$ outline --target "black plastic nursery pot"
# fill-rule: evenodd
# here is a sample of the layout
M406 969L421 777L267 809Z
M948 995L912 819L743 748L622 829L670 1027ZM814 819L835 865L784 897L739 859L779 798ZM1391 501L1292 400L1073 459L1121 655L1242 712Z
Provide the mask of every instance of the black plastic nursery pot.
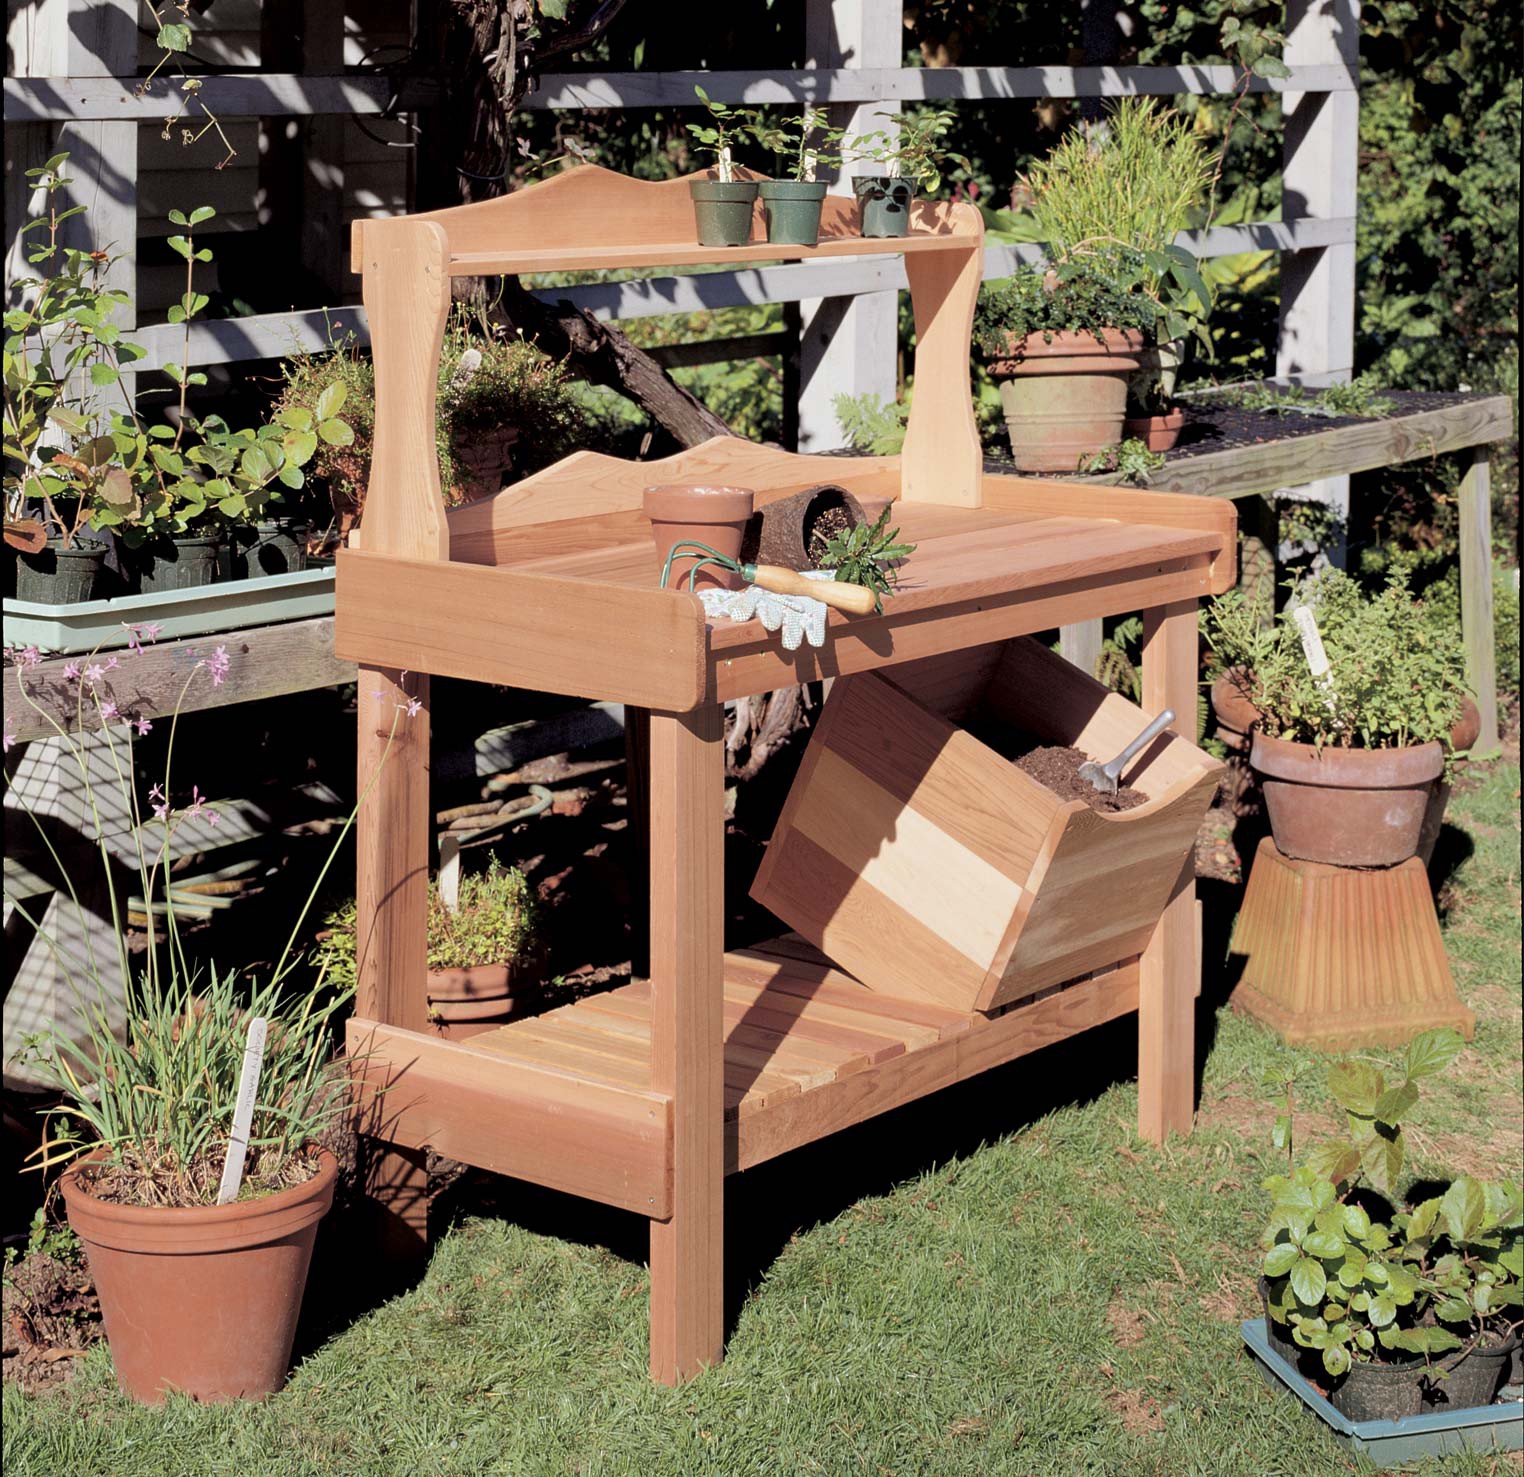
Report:
M1440 1363L1443 1378L1430 1377L1425 1383L1424 1401L1426 1405L1452 1410L1468 1409L1491 1404L1511 1369L1513 1356L1520 1344L1516 1334L1495 1345L1475 1347Z
M307 556L306 549L309 526L306 520L287 519L262 521L242 531L223 546L224 574L234 579L254 578L299 572L306 567Z
M34 554L17 552L15 567L15 598L22 601L59 605L78 603L93 599L106 551L104 544L75 542L66 548L61 539L50 539L45 548Z
M768 242L812 246L818 243L822 204L827 188L825 182L788 181L762 182L759 189Z
M1422 1360L1414 1359L1396 1363L1353 1363L1348 1371L1334 1386L1327 1397L1334 1408L1352 1421L1395 1420L1418 1414L1422 1406L1424 1377L1428 1368Z
M138 552L138 588L141 593L153 593L207 586L218 578L223 536L217 533L158 540L144 546Z
M862 235L871 238L885 238L905 236L909 232L911 204L915 194L913 182L902 177L880 176L858 176L853 179L854 192L860 205Z
M737 246L747 244L750 240L754 205L760 189L756 181L691 180L690 187L694 207L699 245L708 246Z

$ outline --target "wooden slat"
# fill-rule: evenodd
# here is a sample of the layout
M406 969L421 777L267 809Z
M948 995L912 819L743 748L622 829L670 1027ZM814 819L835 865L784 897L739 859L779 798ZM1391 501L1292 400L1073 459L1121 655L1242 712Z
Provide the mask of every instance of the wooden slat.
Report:
M703 693L704 630L701 605L685 593L652 589L634 590L463 564L385 558L367 551L346 550L339 554L335 649L342 655L435 674L675 710L694 708Z
M1462 619L1467 675L1482 719L1474 751L1479 755L1493 755L1500 746L1496 673L1495 631L1493 607L1492 523L1490 465L1484 452L1474 452L1458 491Z
M357 1017L348 1022L346 1037L352 1072L385 1091L362 1101L361 1130L412 1150L427 1146L448 1157L495 1172L512 1175L650 1216L670 1214L670 1105L664 1097L517 1063L469 1043L452 1043Z
M422 78L408 78L400 90L395 78L372 76L318 77L288 74L239 75L223 73L216 77L215 101L219 119L246 117L298 117L319 114L375 115L425 106L439 98L439 84ZM158 88L140 94L137 76L103 77L64 76L41 78L6 78L4 86L5 123L52 119L115 119L161 124L182 102L178 90L169 98Z

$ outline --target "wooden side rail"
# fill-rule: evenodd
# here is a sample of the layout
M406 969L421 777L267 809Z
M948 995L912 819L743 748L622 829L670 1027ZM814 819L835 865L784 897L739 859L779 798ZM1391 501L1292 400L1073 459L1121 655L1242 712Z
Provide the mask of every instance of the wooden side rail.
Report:
M695 708L704 694L706 653L703 609L697 599L683 591L600 584L466 564L394 558L367 550L345 550L338 555L335 652L365 664L679 711Z
M672 1106L665 1096L532 1068L486 1051L355 1016L346 1025L346 1046L357 1094L361 1131L371 1137L415 1150L427 1147L458 1161L606 1203L660 1220L672 1215Z

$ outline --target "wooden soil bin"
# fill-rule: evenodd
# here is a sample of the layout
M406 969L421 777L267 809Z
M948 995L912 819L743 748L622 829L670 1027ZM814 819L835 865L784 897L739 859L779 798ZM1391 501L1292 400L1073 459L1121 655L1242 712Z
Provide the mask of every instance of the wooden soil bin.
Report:
M1045 743L1070 745L1107 759L1139 733L1149 716L1032 639L1023 638L838 680L829 697L750 895L871 989L966 1010L996 1011L1040 990L1142 954L1182 876L1223 766L1184 739L1168 732L1136 759L1121 781L1149 795L1149 803L1119 814L1098 814L1080 800L1063 801L959 725L987 719L1029 730Z

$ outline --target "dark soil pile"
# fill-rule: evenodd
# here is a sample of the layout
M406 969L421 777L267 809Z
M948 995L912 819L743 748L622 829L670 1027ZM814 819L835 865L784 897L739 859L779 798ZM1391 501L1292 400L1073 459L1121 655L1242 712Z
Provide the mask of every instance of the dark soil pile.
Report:
M1071 746L1047 745L1029 731L993 721L977 721L967 724L969 732L1040 784L1065 800L1081 799L1093 810L1103 813L1120 813L1147 803L1149 796L1131 787L1120 787L1114 795L1101 793L1079 774L1080 766L1095 758Z
M28 1254L6 1269L3 1288L3 1378L16 1381L32 1395L67 1381L77 1360L102 1336L99 1307L91 1280L82 1262L61 1259L40 1251Z
M853 521L845 507L838 504L826 507L812 517L804 535L811 568L818 568L827 551L827 546L830 539L847 533L853 527Z

